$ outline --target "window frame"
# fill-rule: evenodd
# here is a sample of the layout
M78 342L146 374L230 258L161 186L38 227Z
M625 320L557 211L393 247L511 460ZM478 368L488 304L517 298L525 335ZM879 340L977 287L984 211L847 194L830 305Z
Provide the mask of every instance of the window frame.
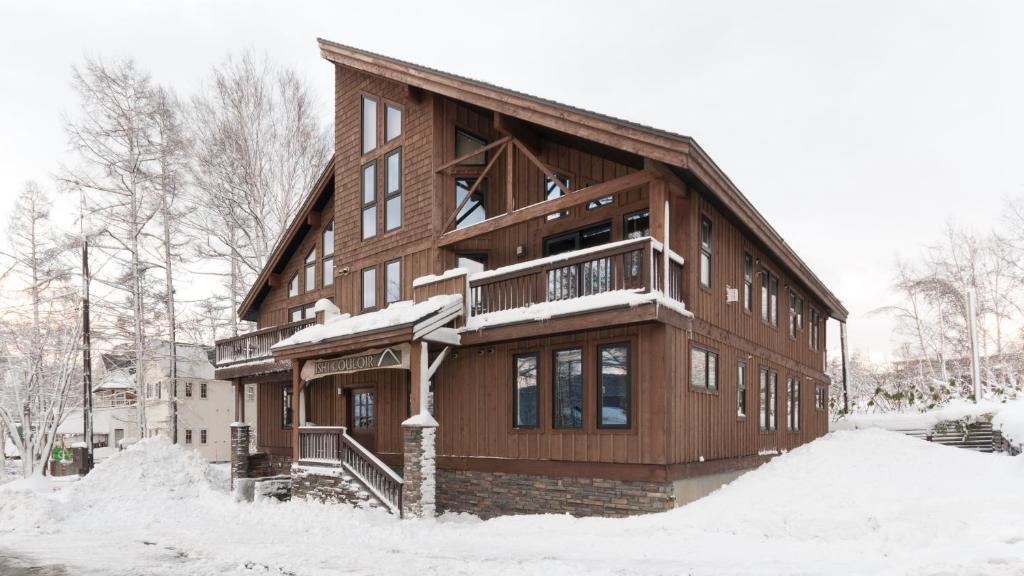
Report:
M762 433L772 433L777 432L777 371L767 367L761 367L759 374L759 431Z
M246 402L251 402L256 400L257 387L256 384L245 384L244 397Z
M366 94L361 94L360 105L360 146L361 156L365 156L375 151L380 145L380 136L378 128L378 119L380 112L380 100L376 97ZM367 127L366 118L366 102L374 102L373 135L373 140L372 147L366 149L366 131Z
M385 262L383 265L383 277L384 281L383 285L384 299L383 297L384 307L396 302L402 301L402 259L400 257ZM389 294L390 281L389 276L389 267L393 264L398 264L398 294L396 300L389 300Z
M595 418L597 428L603 430L628 430L632 428L633 416L633 365L632 342L626 341L600 343L596 345L596 354L595 391L597 412ZM603 375L602 353L604 349L623 347L626 351L626 385L625 389L626 419L625 424L603 424L603 400L604 396L601 379ZM585 373L583 379L585 383Z
M403 193L404 171L402 146L398 146L383 155L384 172L383 177L384 234L401 229L404 223L404 202ZM389 192L390 179L388 163L390 158L396 155L398 156L398 183L396 191ZM390 201L397 198L399 206L398 215L398 223L395 227L389 228L388 225L389 220L388 215Z
M187 398L191 398L193 394L192 382L186 380L185 385L185 397Z
M828 403L827 387L818 383L815 387L815 407L816 411L825 411Z
M700 287L706 289L711 289L713 282L712 276L713 270L712 260L713 254L713 224L709 216L705 214L701 214L699 225L699 238L698 279ZM704 272L705 260L707 268L706 270L707 282L704 279ZM705 224L707 231L707 237L705 242Z
M361 311L371 311L378 309L377 300L379 287L377 280L377 266L376 265L365 267L360 271L360 307ZM366 297L368 293L366 289L366 281L367 273L373 274L373 289L369 293L373 294L374 302L369 306L367 306Z
M689 365L689 389L693 391L718 394L720 388L721 360L719 352L707 346L695 343L690 343ZM693 368L694 352L700 352L704 354L704 385L695 385L693 381ZM715 358L715 387L710 386L710 358L713 354Z
M297 270L292 276L289 281L288 285L287 294L289 298L293 297L297 297L300 293L299 280L299 273Z
M317 290L316 271L318 261L317 254L317 246L314 244L305 257L303 263L303 293L308 293ZM312 281L310 284L310 274L312 274Z
M749 411L747 395L749 374L748 365L746 360L738 360L737 363L737 418L741 420L746 420Z
M643 209L636 210L623 214L622 226L623 224L622 235L624 240L631 239L627 230L630 218L639 217L646 213L648 224L646 229L647 233L641 236L635 238L650 237L650 212L649 208L641 208Z
M383 131L384 145L401 139L404 134L404 122L405 118L404 111L404 107L392 101L384 100L383 121ZM388 129L390 125L388 118L388 113L389 109L398 111L399 115L399 120L398 135L388 138Z
M745 313L752 314L752 310L754 298L753 286L754 280L754 260L752 254L748 251L743 251L743 291L743 308Z
M539 430L541 425L541 384L542 380L541 376L542 372L541 367L541 355L539 351L513 353L512 360L512 430ZM533 357L535 363L536 395L535 417L532 425L519 424L519 388L518 390L519 367L518 363L520 358L525 358L528 357Z
M377 222L379 218L377 195L378 167L378 160L375 158L361 165L360 170L360 205L361 209L360 214L361 240L366 241L375 238L378 234L378 227ZM372 194L369 194L371 200L367 201L366 186L366 170L371 167L373 172ZM371 234L367 235L366 223L366 212L371 209L373 210L373 230Z
M562 189L557 186L546 174L541 174L541 189L543 197L542 201L564 197L567 193L562 193ZM568 193L573 192L572 183L575 179L573 175L565 171L559 170L554 170L551 175L558 179ZM544 222L553 222L567 217L571 215L571 209L567 208L562 210L544 215ZM557 196L550 196L551 192L558 192ZM552 189L549 190L548 183L551 182Z
M808 327L809 339L808 341L810 350L816 351L820 351L821 347L820 336L820 331L821 319L820 314L814 305L808 307Z
M759 276L760 276L762 301L761 306L761 321L776 329L778 328L778 312L779 300L778 296L779 282L778 276L772 272L768 267L762 266ZM772 305L774 301L774 310Z
M200 431L200 440L199 444L204 446L208 444L208 429L202 428Z
M800 394L801 382L798 378L791 376L787 380L787 412L786 416L787 432L796 433L800 433L801 409L801 401Z
M205 400L209 398L208 386L208 382L200 382L200 396L199 394L200 399Z
M456 230L477 224L478 222L463 225L463 221L478 209L483 209L481 222L488 219L487 212L487 200L489 184L488 179L477 174L473 175L457 175L453 180L453 192L454 208L458 208L460 203L458 196L458 192L460 188L460 181L465 181L468 185L463 187L467 193L473 186L476 181L484 180L473 193L475 195L479 194L482 200L473 209L466 211L464 216L460 217L457 211L453 224ZM463 207L464 211L473 201L471 194L470 198Z
M282 416L281 424L283 430L291 430L294 424L294 391L290 383L282 386Z
M184 432L185 432L184 439L186 445L192 445L193 441L193 438L192 429L185 429Z
M454 157L458 158L460 155L457 150L457 146L459 134L464 135L470 139L479 142L481 148L488 146L487 140L466 129L456 126L454 130L453 142L452 140ZM485 151L480 153L483 157L479 163L469 163L474 157L472 156L456 165L457 167L470 168L483 168L487 164L489 151Z
M587 402L586 393L586 375L585 371L586 361L586 345L552 348L551 353L551 427L553 432L585 432L587 428L587 420L585 412ZM557 358L559 353L572 351L579 350L580 356L580 380L579 384L580 392L580 421L579 426L559 426L556 417L556 409L558 405L556 398L557 390L557 371L558 363Z
M334 263L333 259L334 251L335 229L335 219L333 218L321 229L321 242L322 246L321 251L322 252L321 265L322 287L334 286ZM332 242L328 243L327 234L329 230ZM331 266L328 272L328 262Z

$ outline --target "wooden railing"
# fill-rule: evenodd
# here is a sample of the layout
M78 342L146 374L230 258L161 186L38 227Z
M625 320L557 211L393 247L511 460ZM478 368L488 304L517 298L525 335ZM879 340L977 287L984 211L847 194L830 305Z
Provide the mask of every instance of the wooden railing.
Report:
M221 367L233 364L269 358L271 357L271 346L294 334L294 333L315 323L315 319L307 319L266 328L216 342L217 366Z
M470 305L472 314L481 314L529 306L537 303L564 300L620 290L636 290L644 292L654 289L661 290L662 261L661 252L648 236L629 241L616 243L605 248L589 249L577 254L569 253L562 257L544 258L537 261L536 265L526 265L507 272L470 280ZM671 259L667 297L682 301L682 265Z
M393 513L402 515L402 478L371 452L348 435L344 427L316 426L302 426L299 430L300 463L306 463L341 467L357 478L373 495Z

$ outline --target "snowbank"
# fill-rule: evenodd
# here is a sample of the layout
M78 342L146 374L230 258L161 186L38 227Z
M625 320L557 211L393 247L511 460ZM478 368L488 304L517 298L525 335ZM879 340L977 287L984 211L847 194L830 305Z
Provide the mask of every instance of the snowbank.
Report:
M993 417L992 422L993 428L1001 431L1004 437L1008 439L1011 443L1017 446L1024 446L1024 400L1018 400L1003 405Z
M577 518L555 515L508 517L483 522L465 515L446 515L435 521L398 521L384 512L302 502L243 504L211 486L209 466L193 455L160 439L143 441L97 467L93 474L57 493L0 488L0 541L5 549L106 574L216 575L373 573L378 574L670 574L1021 574L1024 570L1024 495L1018 487L1024 474L1024 460L939 446L883 430L840 431L783 455L702 500L667 513L627 519ZM117 534L117 546L110 547L110 534Z
M1008 403L985 401L976 404L967 400L957 399L944 406L927 412L915 413L897 413L853 414L846 416L831 424L832 430L845 430L875 428L881 428L889 430L905 430L931 428L940 422L958 420L966 418L978 419L982 417L996 414L1006 408L1011 404L1024 404L1024 400L1019 400Z

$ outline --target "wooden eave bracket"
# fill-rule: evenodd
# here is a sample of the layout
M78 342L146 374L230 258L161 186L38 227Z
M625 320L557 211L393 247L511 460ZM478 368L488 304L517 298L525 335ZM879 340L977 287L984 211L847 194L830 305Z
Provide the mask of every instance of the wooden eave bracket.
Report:
M668 186L669 191L682 197L686 197L686 184L669 166L660 161L645 157L644 160L644 168L652 172L665 181Z

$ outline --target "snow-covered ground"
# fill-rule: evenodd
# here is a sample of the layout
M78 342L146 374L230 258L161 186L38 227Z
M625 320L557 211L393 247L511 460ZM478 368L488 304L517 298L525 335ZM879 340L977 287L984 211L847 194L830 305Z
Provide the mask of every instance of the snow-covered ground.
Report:
M0 551L51 563L67 564L71 574L144 575L339 574L698 574L1024 574L1024 459L939 446L883 430L838 431L779 457L702 500L670 512L626 519L576 519L565 516L504 517L484 522L468 516L446 516L436 520L399 521L382 512L303 502L240 504L210 481L221 477L193 453L157 439L144 441L99 465L87 478L54 492L47 483L17 482L0 487Z
M1001 431L1016 444L1024 444L1024 398L1004 402L984 401L977 403L965 400L955 400L942 407L925 412L890 413L868 413L852 414L832 423L831 428L835 430L850 430L872 428L882 428L890 430L924 429L933 427L940 422L970 419L991 418L994 429Z

